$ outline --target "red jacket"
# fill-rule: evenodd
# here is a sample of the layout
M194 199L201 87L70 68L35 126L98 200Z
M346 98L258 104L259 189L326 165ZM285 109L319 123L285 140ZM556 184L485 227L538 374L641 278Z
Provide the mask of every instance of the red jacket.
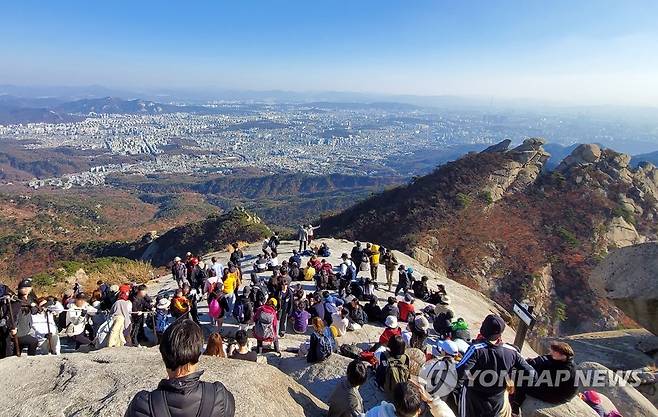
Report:
M382 334L379 339L379 343L384 346L386 346L392 337L401 335L401 330L398 326L398 328L392 329L390 328L386 328L385 330Z
M415 308L413 304L405 302L406 301L399 301L398 303L399 315L400 320L405 321L403 322L408 322L409 316L409 314L414 315L415 313Z

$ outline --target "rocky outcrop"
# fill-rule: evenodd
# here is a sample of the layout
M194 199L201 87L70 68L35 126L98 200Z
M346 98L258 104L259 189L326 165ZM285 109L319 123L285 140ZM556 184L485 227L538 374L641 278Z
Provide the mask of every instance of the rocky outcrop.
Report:
M598 417L598 414L582 400L576 396L568 402L563 404L558 405L546 403L533 397L527 397L522 406L522 415L525 417Z
M506 140L485 150L484 153L504 152L510 159L503 164L500 168L492 173L489 177L488 184L484 187L483 192L488 193L494 202L499 200L509 191L519 191L524 189L535 181L550 156L543 148L545 140L541 138L530 138L525 140L522 144L508 151L505 151L509 145Z
M604 237L608 247L615 247L619 248L629 246L643 242L644 238L640 236L634 226L622 217L614 217L608 224L606 228L607 230Z
M658 279L658 243L645 243L640 245L624 247L611 252L594 270L591 276L591 284L628 315L658 336Z
M506 139L502 141L487 148L480 152L483 153L502 153L508 151L511 141L510 139Z
M598 375L605 376L597 379L598 383L594 389L607 397L624 417L658 417L658 411L655 406L636 389L632 386L621 381L615 374L607 368L595 362L584 362L579 365L579 369L587 371L596 371Z
M112 348L86 354L72 354L59 356L13 357L0 361L0 373L3 377L3 382L0 386L0 396L3 400L2 416L11 417L78 416L119 417L123 415L133 395L141 389L154 389L162 378L166 377L158 349ZM249 417L279 415L290 417L319 416L325 414L326 405L289 377L272 366L235 360L202 357L200 368L205 370L202 380L223 382L236 398L236 416Z

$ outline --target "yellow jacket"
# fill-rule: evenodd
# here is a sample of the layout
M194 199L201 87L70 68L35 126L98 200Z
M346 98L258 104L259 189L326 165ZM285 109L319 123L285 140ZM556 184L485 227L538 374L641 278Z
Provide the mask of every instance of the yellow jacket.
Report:
M372 244L370 249L373 253L373 254L370 259L371 263L374 264L379 264L380 258L380 246L375 244Z

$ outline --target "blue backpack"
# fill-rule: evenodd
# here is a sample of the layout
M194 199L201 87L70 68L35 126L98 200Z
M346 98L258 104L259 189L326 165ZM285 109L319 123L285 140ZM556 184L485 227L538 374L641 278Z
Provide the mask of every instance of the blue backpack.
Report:
M169 317L167 313L159 310L156 314L155 317L155 331L158 333L164 333L165 331L168 327L170 323L169 322Z
M234 307L232 312L233 316L237 321L239 323L244 323L245 319L245 308L244 303L242 300L241 302L237 302Z

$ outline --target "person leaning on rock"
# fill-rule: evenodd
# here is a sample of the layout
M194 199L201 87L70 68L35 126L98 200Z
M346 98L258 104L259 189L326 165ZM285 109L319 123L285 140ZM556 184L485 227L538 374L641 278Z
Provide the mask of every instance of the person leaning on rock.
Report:
M221 382L203 382L199 380L204 371L197 371L197 364L202 353L204 340L201 328L190 319L181 319L173 323L164 333L159 348L169 377L160 382L157 389L151 392L141 391L136 394L126 410L125 417L186 417L190 416L205 417L235 417L235 404L234 397Z

